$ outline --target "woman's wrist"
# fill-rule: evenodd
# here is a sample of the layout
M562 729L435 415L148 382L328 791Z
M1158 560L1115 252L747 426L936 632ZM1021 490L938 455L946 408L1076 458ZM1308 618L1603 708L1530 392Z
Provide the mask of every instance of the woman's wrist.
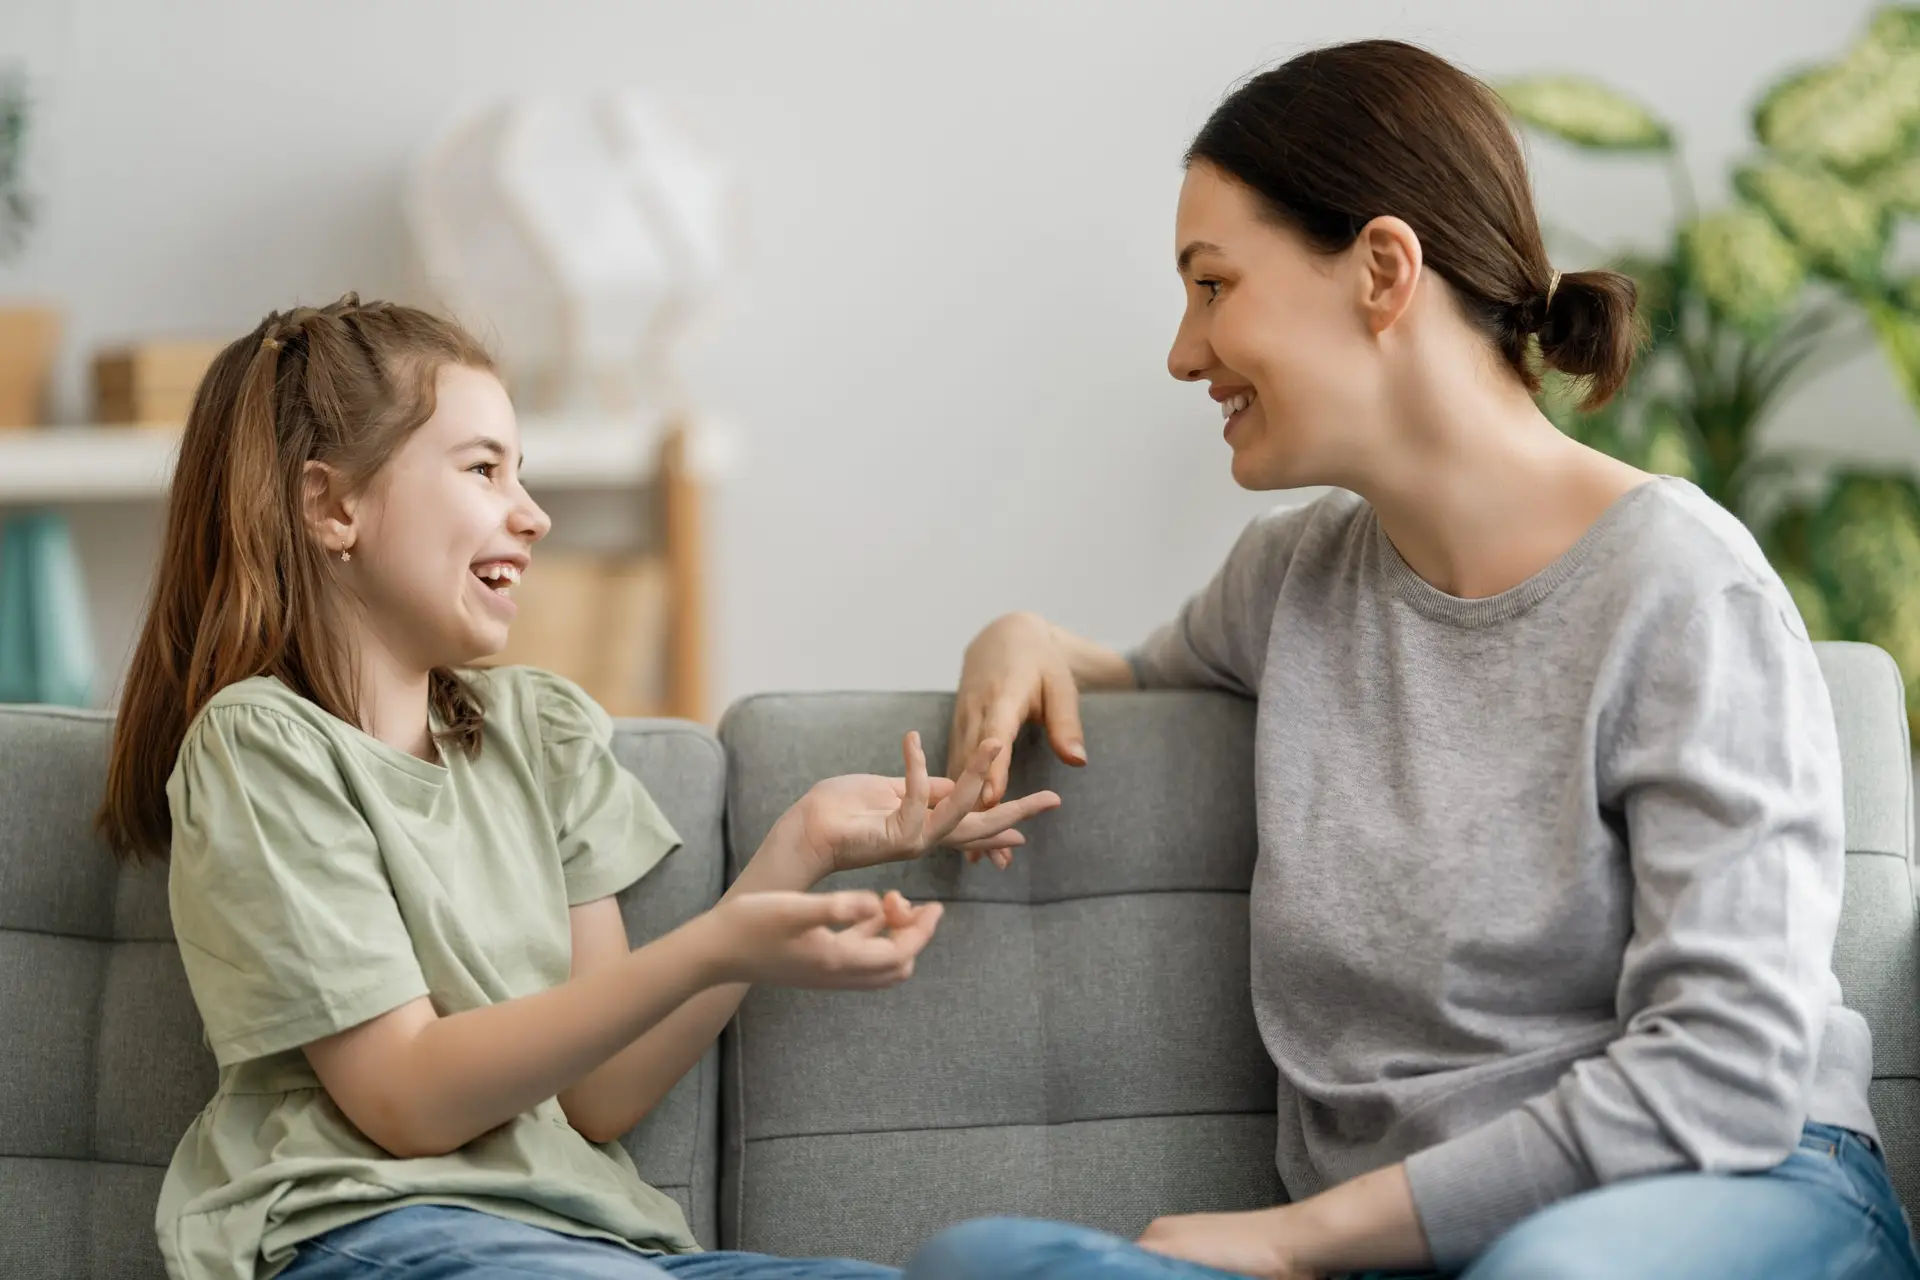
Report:
M1082 691L1132 689L1138 686L1136 675L1126 656L1118 651L1073 633L1058 625L1049 623L1053 643L1063 657L1077 689Z

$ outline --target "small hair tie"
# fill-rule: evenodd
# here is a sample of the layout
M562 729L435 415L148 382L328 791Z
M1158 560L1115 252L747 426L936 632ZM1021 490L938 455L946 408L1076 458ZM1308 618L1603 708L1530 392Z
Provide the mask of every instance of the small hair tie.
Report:
M278 352L282 347L282 343L275 337L271 336L263 337L262 346L265 350Z
M1561 272L1557 270L1552 270L1549 283L1546 291L1543 311L1550 310L1554 296L1561 279Z

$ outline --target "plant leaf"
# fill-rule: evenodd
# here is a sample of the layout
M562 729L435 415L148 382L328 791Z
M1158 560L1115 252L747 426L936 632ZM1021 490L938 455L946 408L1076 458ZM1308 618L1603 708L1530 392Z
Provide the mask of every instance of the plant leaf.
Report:
M1880 9L1869 24L1866 40L1890 49L1920 47L1920 5L1889 5Z
M1920 719L1920 498L1911 479L1902 475L1857 473L1841 477L1814 518L1809 533L1810 558L1836 628L1844 635L1879 645L1893 655L1903 674L1910 723Z
M1755 335L1764 335L1799 297L1806 280L1806 266L1800 254L1765 213L1744 202L1698 219L1681 230L1682 263L1689 279L1714 312L1729 323Z
M1754 111L1755 134L1770 149L1785 156L1819 163L1846 173L1860 173L1905 150L1920 127L1920 43L1906 38L1906 18L1881 20L1836 63L1799 71L1778 82L1762 96Z
M1869 286L1877 282L1890 222L1877 199L1833 173L1810 165L1764 160L1738 169L1733 180L1737 189L1766 212L1814 269L1844 282Z
M1497 88L1515 118L1527 126L1577 146L1591 149L1629 151L1670 151L1672 144L1671 130L1640 103L1598 81L1583 77L1543 75L1510 80Z
M1867 311L1877 335L1911 403L1920 412L1920 308L1901 307L1882 302L1867 304ZM1915 281L1910 280L1904 283L1905 293L1915 293Z
M1920 216L1920 155L1912 155L1897 161L1873 174L1868 188L1872 196L1879 201L1885 214L1892 215Z
M1700 478L1700 467L1693 433L1679 418L1670 405L1659 402L1650 406L1641 428L1638 465L1650 472L1674 476L1697 482Z

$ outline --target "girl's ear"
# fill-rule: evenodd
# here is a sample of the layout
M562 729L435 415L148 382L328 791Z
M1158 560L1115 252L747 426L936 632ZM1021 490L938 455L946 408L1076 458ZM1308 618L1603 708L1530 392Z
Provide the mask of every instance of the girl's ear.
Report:
M344 492L339 473L326 463L310 460L304 464L302 476L303 491L302 495L303 513L309 532L329 554L336 555L351 548L357 537L354 500Z

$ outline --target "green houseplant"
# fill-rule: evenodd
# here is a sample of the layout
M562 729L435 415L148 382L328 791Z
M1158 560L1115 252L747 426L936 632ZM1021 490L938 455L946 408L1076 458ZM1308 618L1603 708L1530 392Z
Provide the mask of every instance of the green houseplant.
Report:
M18 73L0 73L0 258L10 257L22 247L34 220L35 201L26 187L23 161L28 123L28 102L22 78Z
M48 390L59 333L59 317L50 307L0 302L0 428L28 426L45 421ZM20 255L36 220L37 202L28 189L25 161L32 105L23 73L0 65L0 264Z
M1704 212L1696 206L1672 129L1632 98L1582 76L1532 76L1498 86L1514 117L1524 128L1588 151L1634 155L1667 165L1677 213L1673 235L1661 253L1610 255L1612 264L1637 278L1649 343L1624 393L1594 414L1577 412L1575 389L1555 380L1543 388L1542 405L1564 431L1648 469L1687 476L1749 524L1787 585L1815 637L1869 640L1891 651L1905 675L1909 718L1920 729L1920 493L1910 472L1860 470L1831 455L1769 448L1759 430L1790 388L1824 363L1877 345L1920 414L1920 275L1902 274L1893 242L1900 222L1920 217L1920 5L1885 7L1835 60L1793 72L1764 92L1753 112L1754 149L1734 168L1732 202Z

